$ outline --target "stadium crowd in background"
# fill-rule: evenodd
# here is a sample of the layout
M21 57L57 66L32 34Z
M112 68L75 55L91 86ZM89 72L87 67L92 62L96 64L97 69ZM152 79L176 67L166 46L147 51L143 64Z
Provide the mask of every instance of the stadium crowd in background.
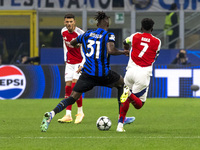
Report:
M150 82L150 78L152 75L153 64L157 57L158 57L161 45L161 40L154 36L152 34L154 23L154 21L150 18L144 18L141 22L141 33L139 32L133 34L125 39L124 44L124 49L130 49L130 44L131 46L131 52L129 57L129 61L127 66L127 70L124 79L125 84L123 93L121 97L121 101L120 114L118 122L118 126L117 129L122 132L125 132L123 125L126 114L129 109L129 105L130 103L137 109L141 109L144 104L146 100L149 86Z
M61 34L63 38L64 59L65 63L65 83L66 81L65 90L65 98L68 98L70 95L80 75L80 73L77 73L78 67L80 66L83 59L81 53L81 47L73 47L70 43L71 40L76 38L79 35L84 33L84 31L77 27L76 28L75 21L75 16L72 14L66 14L64 17L64 23L65 27L62 28L61 33ZM84 115L82 105L82 94L79 99L76 101L78 108L77 115L76 113L76 118L74 123L80 123L84 117ZM72 105L70 105L66 107L66 115L64 115L64 117L60 119L58 119L58 122L64 123L67 122L72 122L73 120L71 113L72 107Z
M77 72L82 72L69 97L64 99L51 111L44 114L41 124L40 128L42 132L46 132L48 128L51 121L56 114L60 112L68 106L74 104L79 98L82 94L90 90L96 86L116 87L118 90L118 97L119 109L121 104L120 97L123 91L123 87L124 83L123 77L110 69L109 59L110 55L129 55L129 50L118 50L115 46L115 35L112 33L107 31L109 27L109 17L103 12L99 12L95 18L97 20L97 24L98 30L89 30L83 34L78 36L78 37L70 42L71 45L76 47L80 42L82 45L82 51L84 55L85 61L78 69ZM129 123L133 122L136 118L130 118L126 120Z

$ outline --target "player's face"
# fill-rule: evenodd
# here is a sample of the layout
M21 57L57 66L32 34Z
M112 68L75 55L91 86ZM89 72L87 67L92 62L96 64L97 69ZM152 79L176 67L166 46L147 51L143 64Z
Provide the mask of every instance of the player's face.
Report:
M69 32L73 32L75 28L75 20L72 18L65 18L64 23L64 24L67 28L69 31Z

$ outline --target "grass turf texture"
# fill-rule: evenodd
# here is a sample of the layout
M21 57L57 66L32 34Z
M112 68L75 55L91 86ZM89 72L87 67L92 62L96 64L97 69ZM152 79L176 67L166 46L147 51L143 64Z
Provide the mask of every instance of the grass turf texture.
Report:
M148 99L144 106L141 110L137 110L131 105L127 116L135 116L136 118L134 123L125 126L126 133L117 133L116 131L118 115L117 99L83 99L83 109L85 114L85 118L81 124L68 123L62 124L58 123L57 119L61 118L65 114L65 110L55 116L51 123L47 132L40 132L40 125L44 113L51 110L59 103L61 99L30 99L8 100L4 100L0 101L0 149L3 150L11 149L20 150L26 149L31 150L41 150L46 149L50 150L61 149L67 149L108 150L124 150L128 149L147 150L192 150L199 149L200 145L200 121L199 117L200 111L200 99L194 98L170 98L166 99ZM99 131L96 127L96 120L101 116L108 116L112 122L112 128L108 131ZM72 108L73 119L75 120L75 116L77 109L76 103Z

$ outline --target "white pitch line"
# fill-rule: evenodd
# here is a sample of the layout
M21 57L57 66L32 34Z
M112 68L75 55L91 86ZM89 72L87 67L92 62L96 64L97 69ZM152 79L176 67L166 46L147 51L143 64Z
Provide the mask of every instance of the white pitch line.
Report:
M89 136L87 137L0 137L0 139L58 139L56 138L63 139L107 139L111 138L110 139L129 138L135 138L139 139L137 138L144 139L200 139L200 136L188 137L183 137L179 136L175 137L152 137L154 136L150 137L152 136L148 137L135 137L137 136L133 137L99 137Z

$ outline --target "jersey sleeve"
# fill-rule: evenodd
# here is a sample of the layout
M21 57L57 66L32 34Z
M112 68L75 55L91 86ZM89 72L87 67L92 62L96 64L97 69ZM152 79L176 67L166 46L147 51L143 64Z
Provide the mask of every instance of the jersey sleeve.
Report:
M125 41L127 44L131 44L132 42L133 36L136 34L132 34L132 35L126 38Z
M75 30L76 31L78 35L80 35L86 32L81 29L82 28L76 27Z
M63 45L64 53L64 60L66 63L67 60L67 56L66 58L68 50L67 50L64 39L63 41Z
M63 39L64 37L63 38L64 27L61 31L61 35L63 40L63 46L64 52L64 59L65 63L66 61L67 57L66 59L67 50L64 39Z
M76 39L78 43L82 43L82 39L83 35L82 33L81 35L79 35Z
M84 31L80 29L81 30L80 33L80 34L84 34L86 32Z
M115 35L113 33L109 33L108 36L108 42L115 42Z
M82 66L83 67L86 60L83 50L82 45L80 49L82 58L83 58L81 64L80 62L80 66Z
M155 59L156 61L158 56L159 56L161 45L161 41L162 40L158 39L159 43L158 48L156 52L156 56Z

